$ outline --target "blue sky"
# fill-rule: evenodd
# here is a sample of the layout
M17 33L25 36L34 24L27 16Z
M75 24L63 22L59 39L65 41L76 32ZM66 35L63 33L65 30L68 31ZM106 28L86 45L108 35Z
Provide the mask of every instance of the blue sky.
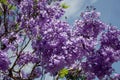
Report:
M90 5L94 6L97 10L97 11L101 12L101 16L100 18L105 22L109 24L111 23L111 24L116 26L120 26L120 3L119 5L120 1L120 0L65 0L63 1L69 5L71 6L67 9L66 10L65 16L69 17L68 18L69 23L72 23L75 19L80 17L80 13L85 10L86 6L90 6Z
M74 20L80 18L80 13L85 10L86 6L91 6L91 5L95 7L99 13L100 11L101 13L101 17L100 17L102 21L108 24L111 24L118 27L119 29L120 27L120 0L64 0L63 4L64 3L65 3L70 6L67 10L66 8L66 12L64 16L67 16L67 20L72 26L74 21ZM116 63L112 66L115 68L116 72L120 73L120 67L119 69L120 65L120 61L119 63ZM49 76L47 74L46 79L47 80L54 80ZM61 18L64 20L64 17Z

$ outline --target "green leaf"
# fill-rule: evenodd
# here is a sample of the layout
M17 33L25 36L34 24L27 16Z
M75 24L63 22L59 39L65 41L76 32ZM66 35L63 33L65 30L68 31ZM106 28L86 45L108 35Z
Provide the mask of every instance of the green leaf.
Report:
M9 10L16 10L16 6L9 4L8 6Z
M62 3L61 6L62 8L66 9L70 7L70 6L65 3Z
M19 24L17 23L15 26L16 30L17 29L19 28Z
M0 11L0 16L2 16L2 11Z
M67 68L66 70L65 68L61 70L60 69L59 76L60 78L64 78L68 73L69 72Z
M0 3L2 3L7 5L7 0L0 0Z

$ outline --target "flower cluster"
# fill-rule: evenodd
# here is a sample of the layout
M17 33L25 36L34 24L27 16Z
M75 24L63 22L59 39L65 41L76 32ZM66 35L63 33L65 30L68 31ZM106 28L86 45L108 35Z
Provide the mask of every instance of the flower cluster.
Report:
M42 0L44 1L30 0L23 0L20 5L19 8L20 13L21 17L20 21L21 19L20 27L25 28L26 32L30 35L33 35L35 37L39 31L40 27L45 27L43 26L47 24L48 23L49 23L54 19L58 19L64 14L64 10L61 8L59 3L57 2L52 5L49 5L46 1Z
M112 79L115 80L119 80L120 78L120 74L115 74L114 78Z
M104 30L105 30L106 26L106 25L99 20L92 20L88 21L84 20L76 20L75 25L74 29L75 27L74 33L78 36L83 36L84 38L88 38L92 37L93 38L97 38L100 33ZM82 16L82 18L83 18L83 17Z
M76 40L79 39L82 35L82 37L84 40L83 45L84 43L84 48L80 54L84 52L83 50L87 51L83 54L84 58L85 58L81 64L81 66L84 72L87 77L87 80L93 80L96 76L100 79L102 79L106 76L104 75L110 76L114 70L112 67L112 64L115 62L119 61L120 57L120 49L119 51L120 43L120 39L119 41L120 35L120 30L117 29L102 22L98 19L99 14L97 15L96 15L97 13L93 11L87 11L83 13L82 12L82 16L83 20L77 20L75 25L74 32L74 38L76 35ZM77 44L81 44L83 42L77 42ZM79 51L81 49L80 47ZM88 45L85 44L87 43ZM90 41L87 41L88 40Z
M34 61L34 57L35 55L30 52L24 52L19 54L21 55L17 63L19 65L24 65Z
M0 70L6 71L7 70L8 70L10 62L7 56L7 53L6 53L2 51L0 51Z
M120 50L120 30L117 30L117 29L113 27L109 27L107 31L106 32L102 34L101 38L100 42L101 40L101 47L107 48L108 47L112 48L117 51L118 50Z
M55 73L61 69L67 64L69 64L66 59L66 58L70 58L70 56L71 54L67 52L68 51L64 48L68 48L65 46L71 43L68 41L70 37L71 33L70 32L69 25L65 22L63 22L59 20L52 20L51 22L47 24L43 27L41 27L40 31L40 35L41 39L36 40L38 41L33 41L32 45L33 49L37 50L36 51L36 54L41 56L41 63L47 70L48 71L54 74ZM39 46L36 46L37 45Z

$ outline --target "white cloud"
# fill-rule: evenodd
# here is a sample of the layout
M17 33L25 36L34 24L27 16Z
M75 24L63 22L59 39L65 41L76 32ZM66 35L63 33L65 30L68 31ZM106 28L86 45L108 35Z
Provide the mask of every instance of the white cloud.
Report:
M79 13L81 9L82 11L82 9L85 4L88 4L88 7L90 5L89 2L92 4L96 3L98 0L87 0L89 1L85 0L63 0L63 3L65 3L70 6L70 7L65 10L66 11L65 16L69 17L79 15L77 14L81 14Z
M70 17L74 15L80 10L83 5L85 0L64 0L63 3L65 3L70 6L70 7L65 10L66 11L65 16L66 14L69 18Z
M97 2L99 0L90 0L90 1L92 4Z

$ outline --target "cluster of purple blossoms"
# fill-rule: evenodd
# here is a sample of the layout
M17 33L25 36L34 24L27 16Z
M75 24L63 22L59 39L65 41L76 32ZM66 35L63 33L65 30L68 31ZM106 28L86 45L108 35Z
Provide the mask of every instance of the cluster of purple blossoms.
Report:
M120 78L120 74L114 74L114 76L113 80L119 80Z
M5 71L8 70L10 62L7 56L7 53L4 52L0 50L0 70L1 70Z
M64 10L61 8L59 3L57 2L53 3L55 4L49 5L46 1L28 0L23 0L20 5L19 8L19 10L21 14L20 13L21 19L20 19L21 21L20 26L21 28L25 28L25 29L28 34L29 35L33 35L35 37L36 35L40 35L38 33L41 27L45 27L43 26L49 23L54 19L58 19L64 14Z
M7 51L10 50L15 51L17 49L18 43L19 43L23 42L23 38L20 36L18 35L20 34L17 34L13 32L14 33L11 33L7 36L2 38L1 41L1 48L3 51Z
M40 32L41 39L36 40L38 41L33 41L33 49L37 50L36 51L36 54L41 56L41 64L44 65L42 66L46 68L47 72L50 72L54 74L55 73L61 69L64 68L65 64L66 65L71 63L68 63L66 58L69 58L71 55L67 50L66 44L67 45L71 43L69 40L71 34L70 32L69 25L65 22L63 22L59 20L52 20L51 22L47 24L43 27L41 27ZM36 46L37 45L39 46Z
M20 65L24 65L29 63L32 62L34 63L35 57L37 55L35 55L30 52L24 52L19 54L22 56L20 56L18 61L17 64Z
M120 30L118 30L114 27L108 27L108 30L104 33L102 34L100 42L101 42L101 47L104 48L110 47L111 48L116 51L120 50Z
M82 37L85 41L82 43L76 42L79 44L84 44L84 46L83 47L86 52L82 51L82 52L78 54L84 53L84 55L83 55L85 59L82 62L80 68L81 66L83 70L87 77L87 80L93 80L96 76L100 79L103 79L106 75L109 76L111 75L114 70L112 67L112 64L115 62L119 61L120 57L120 39L120 30L119 30L100 21L98 12L93 11L87 11L83 13L82 12L82 16L83 20L77 20L75 26L74 31L75 31L74 33L76 37L76 39ZM84 42L90 43L92 44L85 45L87 44ZM90 42L86 41L89 40Z

